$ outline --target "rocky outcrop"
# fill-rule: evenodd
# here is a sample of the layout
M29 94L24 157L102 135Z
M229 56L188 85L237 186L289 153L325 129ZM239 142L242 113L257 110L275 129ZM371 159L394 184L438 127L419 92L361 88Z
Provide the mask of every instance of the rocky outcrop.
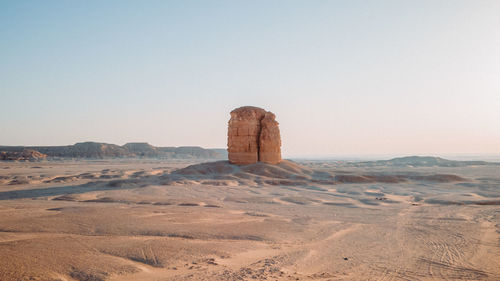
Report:
M41 153L35 150L27 149L23 149L23 150L19 152L7 151L0 151L0 160L15 161L38 161L46 159L47 155Z
M251 164L259 161L271 164L278 164L281 160L281 143L278 122L275 121L275 115L261 108L249 106L244 106L231 111L231 117L228 124L228 158L231 164Z
M157 155L158 153L156 147L153 146L147 143L128 143L122 146L124 148L137 156L144 157L153 157Z
M259 161L271 164L276 164L280 163L281 159L281 142L280 133L277 120L275 122L275 116L272 112L267 112L264 117L261 121L261 131L259 141Z
M231 117L228 124L228 157L230 162L234 164L249 164L256 163L259 159L259 140L261 128L260 122L266 113L266 111L260 108L247 106L245 107L241 107L234 110L230 113Z

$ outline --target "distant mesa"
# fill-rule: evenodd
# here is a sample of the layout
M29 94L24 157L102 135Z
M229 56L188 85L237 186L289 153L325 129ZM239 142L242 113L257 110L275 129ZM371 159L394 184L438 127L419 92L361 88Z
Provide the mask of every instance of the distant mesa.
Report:
M275 119L275 115L261 108L250 106L244 106L231 111L231 117L228 123L228 159L231 164L252 164L258 162L262 162L270 164L277 164L282 161L281 154L281 141L279 128L279 124Z
M483 161L459 161L444 159L439 157L427 156L409 156L405 157L394 158L389 160L385 160L371 161L351 163L350 166L386 166L409 167L461 167L483 165L499 165L500 163L489 162Z
M0 160L6 160L17 161L28 160L32 161L33 159L40 160L47 158L53 159L62 158L82 158L93 159L116 158L149 158L172 159L227 159L226 151L222 149L207 149L200 147L189 146L181 147L156 147L146 143L128 143L122 146L112 144L92 142L83 142L72 145L62 146L31 146L27 147L21 146L0 146Z

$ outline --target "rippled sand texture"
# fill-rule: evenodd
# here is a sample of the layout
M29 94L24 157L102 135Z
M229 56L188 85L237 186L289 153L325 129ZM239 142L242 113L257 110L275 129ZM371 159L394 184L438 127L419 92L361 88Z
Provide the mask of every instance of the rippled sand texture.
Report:
M346 280L500 280L500 165L487 165L456 167L375 167L353 166L332 162L285 162L277 166L260 164L238 167L222 161L183 168L194 163L135 160L115 160L111 161L95 161L20 163L0 163L0 280Z

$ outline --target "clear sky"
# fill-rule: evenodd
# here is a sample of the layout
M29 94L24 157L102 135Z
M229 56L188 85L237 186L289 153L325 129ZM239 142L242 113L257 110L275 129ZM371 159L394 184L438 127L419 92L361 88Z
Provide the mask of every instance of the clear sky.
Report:
M244 105L260 106L275 113L280 125L285 156L318 155L500 153L500 1L461 0L375 1L236 1L0 1L0 145L61 145L84 141L96 141L120 144L141 140L159 146L199 145L205 147L225 147L229 112L234 108Z

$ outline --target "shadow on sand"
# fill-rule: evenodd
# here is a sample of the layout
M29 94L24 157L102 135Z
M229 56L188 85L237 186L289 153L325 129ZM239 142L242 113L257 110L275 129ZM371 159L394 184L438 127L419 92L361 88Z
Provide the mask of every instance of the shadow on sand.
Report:
M0 200L22 199L25 198L33 198L33 199L41 197L55 196L71 194L79 194L88 192L108 190L125 189L135 188L138 187L133 185L127 186L122 185L118 186L111 186L105 182L93 182L89 183L80 185L54 187L42 188L19 190L9 191L0 192Z

